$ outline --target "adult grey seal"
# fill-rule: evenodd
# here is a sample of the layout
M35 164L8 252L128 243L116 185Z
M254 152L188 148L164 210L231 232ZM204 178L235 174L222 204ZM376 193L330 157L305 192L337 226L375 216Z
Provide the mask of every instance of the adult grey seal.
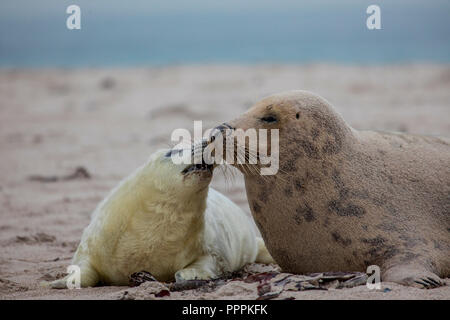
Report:
M261 175L257 172L264 165L234 164L243 172L250 209L261 232L270 253L284 271L296 273L335 271L365 271L368 265L378 265L381 269L382 281L390 281L408 285L429 288L444 285L442 278L450 275L450 140L446 138L356 130L350 127L326 100L314 94L303 91L291 91L270 96L258 102L248 111L236 119L216 128L223 132L227 129L279 129L279 172L274 175Z

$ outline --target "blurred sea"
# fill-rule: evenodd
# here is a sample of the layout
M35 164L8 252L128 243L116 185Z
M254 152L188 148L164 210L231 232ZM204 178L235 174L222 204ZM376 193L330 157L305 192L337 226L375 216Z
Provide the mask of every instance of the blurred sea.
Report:
M302 63L323 62L353 64L380 64L422 62L450 62L450 0L411 1L381 1L350 0L338 1L231 1L226 4L213 0L173 1L63 0L1 0L0 5L0 67L31 67L54 66L59 67L122 66L219 63ZM81 30L67 30L66 25L66 7L74 3L81 7ZM381 30L367 30L366 25L366 8L371 4L378 4L381 8Z

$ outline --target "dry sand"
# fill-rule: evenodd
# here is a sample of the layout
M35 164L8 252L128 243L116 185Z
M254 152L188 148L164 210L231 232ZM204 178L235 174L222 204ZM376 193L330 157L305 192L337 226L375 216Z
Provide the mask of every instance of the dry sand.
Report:
M170 134L175 127L193 129L193 120L203 120L206 128L239 115L259 99L269 94L290 89L304 89L314 91L332 102L350 124L359 129L373 129L450 136L450 65L414 65L375 67L352 67L328 65L309 65L305 66L187 66L141 69L71 70L0 70L0 265L0 299L114 299L127 297L136 298L154 298L153 291L161 284L147 283L136 288L106 287L60 291L41 288L38 284L43 280L52 280L64 273L91 213L97 204L118 181L144 162L150 154L158 148L170 145ZM338 289L284 292L277 298L320 299L450 299L450 286L426 291L388 283L383 283L383 287L391 290L371 291L364 286L347 289ZM253 299L257 297L257 282L249 283L240 280L226 282L210 290L194 290L172 293L169 298ZM220 174L214 177L213 186L227 195L248 213L248 209L242 177L238 174L230 184ZM33 181L28 178L34 175L49 177L52 182ZM255 272L276 268L254 265ZM71 176L78 166L86 169L90 177L82 170Z

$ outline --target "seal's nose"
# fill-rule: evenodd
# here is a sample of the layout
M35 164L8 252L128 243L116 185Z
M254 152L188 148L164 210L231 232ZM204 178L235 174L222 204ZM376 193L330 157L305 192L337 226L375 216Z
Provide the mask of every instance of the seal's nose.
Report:
M228 130L232 130L236 129L234 128L230 125L227 123L222 123L222 124L216 127L215 127L213 131L218 130L223 133L228 129Z

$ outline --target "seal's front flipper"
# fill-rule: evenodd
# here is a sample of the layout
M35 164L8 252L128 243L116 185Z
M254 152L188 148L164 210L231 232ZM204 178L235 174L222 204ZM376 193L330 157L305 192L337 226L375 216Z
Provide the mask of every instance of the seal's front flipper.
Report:
M423 289L430 289L439 287L445 285L445 283L439 276L432 272L428 270L424 267L419 265L397 265L390 268L385 271L382 276L382 281L395 282L404 285L411 286Z
M194 262L185 268L180 270L175 273L175 278L176 282L179 282L191 280L211 280L215 279L219 276L216 271L216 264L213 258L209 256L203 256L198 259Z

